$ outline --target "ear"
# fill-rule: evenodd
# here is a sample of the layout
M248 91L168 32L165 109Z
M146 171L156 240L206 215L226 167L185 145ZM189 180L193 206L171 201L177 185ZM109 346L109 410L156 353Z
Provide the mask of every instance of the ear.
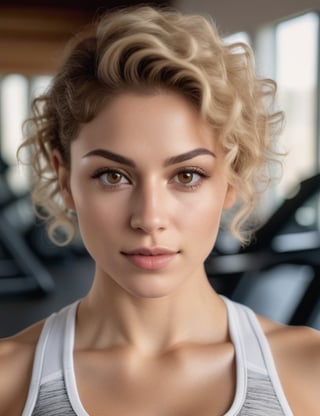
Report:
M236 201L237 197L236 192L234 187L229 184L228 183L228 188L226 192L223 208L225 210L232 208L232 207Z
M70 182L70 170L66 167L62 157L58 150L54 150L52 159L52 163L56 173L60 190L60 192L66 208L71 210L75 210L75 206L73 198L71 191Z

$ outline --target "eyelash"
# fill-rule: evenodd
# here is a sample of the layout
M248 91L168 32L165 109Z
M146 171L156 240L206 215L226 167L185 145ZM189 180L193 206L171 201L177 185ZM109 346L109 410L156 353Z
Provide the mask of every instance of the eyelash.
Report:
M204 180L210 176L204 171L204 170L197 167L187 167L189 168L182 169L178 171L174 174L173 178L175 178L179 175L184 174L192 174L193 176L192 182L194 179L194 175L196 175L199 177L195 182L194 184L185 184L177 182L176 183L176 184L184 189L184 190L191 191L197 190L201 185L203 181Z
M169 182L173 182L177 185L188 191L192 191L198 189L201 185L203 180L204 180L210 176L203 170L197 167L190 167L183 169L179 170L173 175L173 179ZM117 169L107 168L103 168L96 171L92 176L93 179L98 179L101 183L101 185L109 189L118 187L125 184L131 183L130 179L128 179L128 175ZM127 183L123 183L107 184L102 180L102 176L108 174L113 174L117 174L126 179ZM183 174L187 174L198 175L199 177L195 184L184 184L180 182L174 180L177 176ZM194 181L194 175L191 180Z
M128 179L128 175L122 172L121 170L108 168L101 168L103 169L98 169L92 176L93 179L98 179L104 187L114 188L123 184L117 184L119 183L113 184L108 184L103 181L102 178L103 175L112 174L117 174L124 178L130 183L130 180Z

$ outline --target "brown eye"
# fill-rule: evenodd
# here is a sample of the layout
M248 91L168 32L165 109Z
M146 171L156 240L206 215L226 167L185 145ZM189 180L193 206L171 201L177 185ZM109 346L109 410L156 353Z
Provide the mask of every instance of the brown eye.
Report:
M99 171L93 175L93 178L98 179L105 186L113 187L128 184L130 183L129 179L120 171L111 169L110 169Z
M199 169L192 168L188 168L176 173L173 179L173 181L183 189L186 190L193 190L200 186L205 178L209 177L208 176L204 171L200 171Z
M178 181L182 184L188 184L192 183L192 182L194 178L194 172L189 172L185 171L187 172L182 172L177 175L177 177Z
M106 173L104 176L106 180L109 184L116 184L120 183L123 176L121 173L114 171L113 171Z

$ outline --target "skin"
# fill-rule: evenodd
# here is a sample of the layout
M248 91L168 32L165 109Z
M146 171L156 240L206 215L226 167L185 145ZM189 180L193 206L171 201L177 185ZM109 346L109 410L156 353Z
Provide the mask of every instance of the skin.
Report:
M223 153L216 138L192 106L185 99L173 94L140 95L127 93L116 98L91 122L82 127L79 136L71 145L71 171L67 170L59 154L53 155L62 194L67 207L76 210L84 242L96 265L94 283L87 296L81 301L77 315L74 361L78 390L83 405L90 415L114 415L213 416L223 415L232 403L236 387L234 349L229 337L226 310L223 302L208 283L203 264L215 241L222 212L233 205L237 194L229 185ZM305 328L289 328L258 317L270 343L283 387L295 415L319 415L320 341L318 332ZM40 323L14 337L0 342L0 372L7 375L0 378L0 414L15 416L21 414L27 393L35 346L42 327Z

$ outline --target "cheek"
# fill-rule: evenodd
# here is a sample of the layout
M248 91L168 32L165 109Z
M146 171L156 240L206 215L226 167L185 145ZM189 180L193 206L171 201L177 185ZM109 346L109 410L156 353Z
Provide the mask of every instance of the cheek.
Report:
M198 226L202 231L204 236L208 236L208 240L215 241L219 229L222 212L222 207L217 206L213 203L210 207L204 207L204 209L199 212L199 217Z
M80 232L86 245L94 244L95 241L99 242L103 239L105 244L110 237L115 235L125 220L125 212L121 208L124 204L118 204L111 198L106 197L106 195L100 195L88 194L84 191L74 195L75 208L76 208Z
M190 209L188 214L185 218L185 229L183 232L183 246L186 251L190 252L194 261L203 263L210 254L216 242L220 224L221 210L213 205L202 204L201 202L192 209Z
M220 195L218 198L214 193L210 194L206 193L198 196L196 200L186 206L182 207L180 219L181 219L180 226L183 226L190 230L190 234L201 239L205 239L210 244L214 242L218 231L223 208L223 202Z

